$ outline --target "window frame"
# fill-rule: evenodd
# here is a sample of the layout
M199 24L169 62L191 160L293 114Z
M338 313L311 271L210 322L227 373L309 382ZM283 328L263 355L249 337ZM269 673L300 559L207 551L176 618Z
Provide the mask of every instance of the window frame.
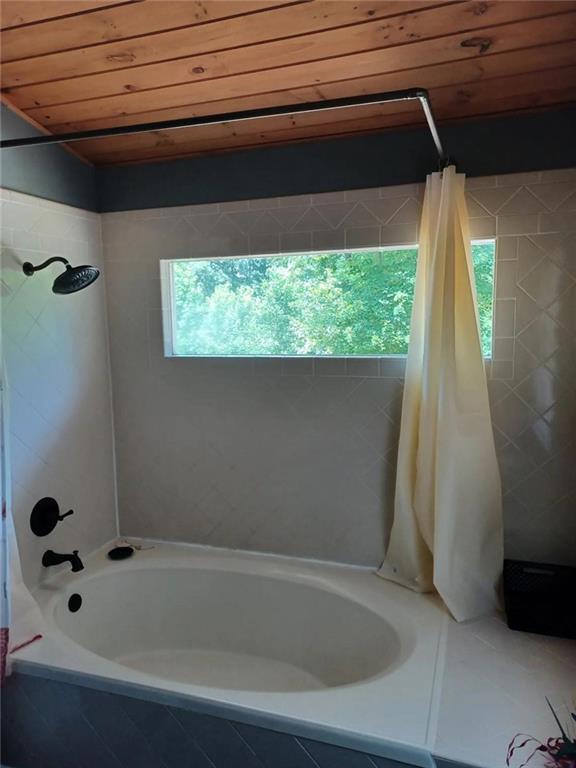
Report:
M265 259L312 256L321 254L360 253L376 249L383 252L405 249L419 249L419 243L396 244L334 249L311 250L265 254L230 255L182 257L159 260L160 270L161 303L163 348L165 358L194 360L209 359L316 360L378 360L382 359L399 360L406 360L407 354L318 355L320 354L302 355L224 354L214 354L183 355L174 353L175 324L174 307L174 275L171 265L176 262L191 261L218 261L234 259ZM483 359L488 361L492 360L494 340L495 293L496 277L497 237L471 238L471 246L492 243L494 247L493 281L492 288L492 337L491 354Z

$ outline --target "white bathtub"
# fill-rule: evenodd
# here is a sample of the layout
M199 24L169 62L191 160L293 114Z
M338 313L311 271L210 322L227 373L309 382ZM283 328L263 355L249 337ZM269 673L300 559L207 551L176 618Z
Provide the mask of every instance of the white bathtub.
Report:
M103 684L113 682L184 696L225 708L226 715L253 722L277 725L281 729L319 738L423 766L431 766L436 702L435 689L445 615L437 602L386 582L364 569L187 546L160 544L138 552L129 560L113 564L101 551L88 560L82 573L60 572L35 593L47 622L46 638L16 654L17 663L28 671L50 670L89 674ZM71 612L67 603L74 592L83 597L79 611Z

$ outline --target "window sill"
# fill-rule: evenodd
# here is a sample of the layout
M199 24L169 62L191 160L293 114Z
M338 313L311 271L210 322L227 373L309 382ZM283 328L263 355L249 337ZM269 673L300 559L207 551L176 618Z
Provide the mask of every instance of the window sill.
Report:
M165 355L166 360L179 361L179 365L185 366L200 375L285 376L293 375L323 377L403 378L405 372L406 356L336 357L252 357L228 356L224 357Z

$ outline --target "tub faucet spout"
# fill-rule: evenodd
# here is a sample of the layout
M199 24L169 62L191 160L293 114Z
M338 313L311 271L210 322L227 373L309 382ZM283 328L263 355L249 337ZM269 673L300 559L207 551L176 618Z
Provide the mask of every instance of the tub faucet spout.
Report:
M42 566L47 567L62 564L60 563L69 562L71 566L71 571L76 572L81 571L84 567L83 563L78 555L78 550L74 550L72 554L60 554L48 549L42 557Z

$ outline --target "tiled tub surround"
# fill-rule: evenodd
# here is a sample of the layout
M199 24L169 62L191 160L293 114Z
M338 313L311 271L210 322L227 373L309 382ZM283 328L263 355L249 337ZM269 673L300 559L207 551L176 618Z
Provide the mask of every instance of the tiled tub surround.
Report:
M1 238L2 346L9 386L13 505L24 576L30 586L40 579L42 553L49 547L64 553L78 548L82 557L109 539L116 533L116 513L108 343L104 282L102 278L85 291L67 296L52 294L52 282L64 265L51 266L29 278L21 271L25 260L38 264L51 256L62 255L74 264L93 264L103 269L100 220L96 214L14 192L0 191ZM29 515L36 501L44 496L54 496L61 505L61 513L74 508L75 514L59 524L48 540L35 537L29 529Z
M412 186L129 212L103 215L115 404L120 526L124 534L320 558L376 566L382 558L391 512L402 387L402 359L256 359L163 358L159 259L272 253L415 243L423 187ZM570 170L468 179L472 237L497 237L494 344L490 383L493 420L503 481L508 556L574 563L576 485L574 440L576 371L576 170Z
M8 681L2 725L7 737L3 744L2 759L7 768L410 768L408 764L228 719L219 718L166 702L161 703L34 676L18 674ZM438 762L439 768L459 768L457 764Z
M423 596L381 580L368 569L185 545L163 544L136 552L130 560L113 564L105 555L106 548L89 558L82 574L62 573L35 591L47 625L46 638L13 655L16 670L65 672L93 676L97 684L118 685L173 700L194 702L213 712L290 732L429 768L434 736L430 723L436 700L434 692L439 672L437 661L445 615L437 598ZM66 606L71 593L79 593L83 599L79 612L71 613Z
M350 768L401 768L397 761L432 768L432 754L440 768L464 767L503 768L508 742L519 731L544 739L556 734L556 726L544 700L547 695L565 720L576 674L576 645L571 641L511 632L498 616L456 625L437 600L382 581L369 569L184 545L164 544L138 551L130 561L111 563L102 551L90 557L82 574L61 573L37 589L48 627L47 637L14 655L16 676L8 689L7 716L10 768L119 768L204 766L204 757L212 768L310 768ZM340 633L324 618L334 598L388 620L409 653L401 655L399 664L354 684L308 690L284 690L277 679L272 690L263 690L260 669L242 661L243 685L230 685L230 671L217 683L218 668L190 665L172 681L163 675L170 668L129 668L125 648L138 652L161 641L163 649L174 644L174 631L184 628L189 641L208 632L214 639L211 649L247 642L247 652L284 659L287 647L297 652L296 665L319 664L313 650L320 648L324 675L344 637L349 653L359 649L362 660L377 651L384 659L390 650L347 611L338 610L347 627ZM313 591L314 620L307 620L308 600L275 599L274 609L265 605L276 591ZM184 601L196 623L182 625L182 596L178 594L178 582L190 578L190 598ZM144 631L135 628L143 606L149 604L157 620ZM84 596L80 612L70 614L65 606L72 591ZM207 587L216 598L199 606L195 600ZM289 617L292 609L301 610L302 628ZM347 663L332 668L339 674L354 669ZM214 634L215 623L223 622L227 630ZM268 645L275 633L283 636L279 644ZM217 591L230 578L226 596ZM162 582L174 578L172 590ZM106 598L111 588L119 599ZM247 588L251 574L259 578ZM163 607L154 610L160 596Z

